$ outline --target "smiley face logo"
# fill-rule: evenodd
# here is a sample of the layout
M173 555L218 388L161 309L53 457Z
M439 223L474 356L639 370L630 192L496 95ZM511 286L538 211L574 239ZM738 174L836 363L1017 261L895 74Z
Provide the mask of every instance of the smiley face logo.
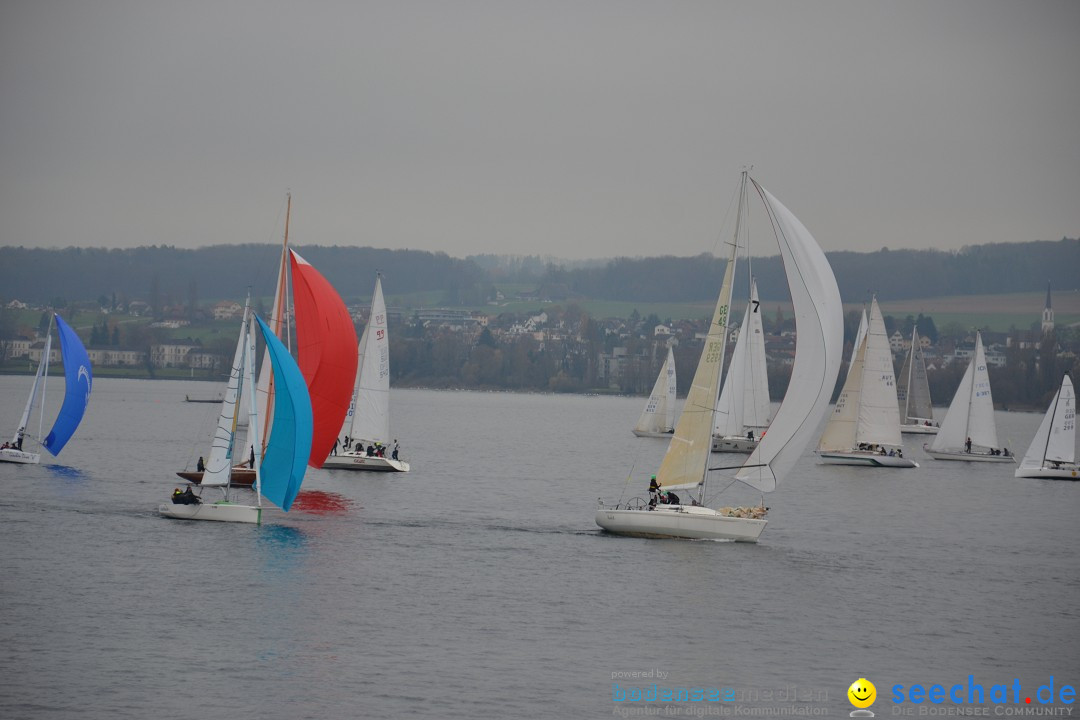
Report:
M848 698L852 705L857 708L866 708L872 705L876 698L876 688L872 683L864 678L860 678L851 685L848 690Z

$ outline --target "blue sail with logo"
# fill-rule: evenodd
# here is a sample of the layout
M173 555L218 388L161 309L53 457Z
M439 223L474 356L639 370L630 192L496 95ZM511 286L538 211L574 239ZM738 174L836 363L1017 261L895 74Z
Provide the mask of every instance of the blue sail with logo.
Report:
M90 398L92 383L92 373L90 360L84 346L76 333L58 314L54 314L59 336L66 383L64 399L58 415L52 428L42 444L52 455L57 456L69 440L81 422Z
M260 466L260 486L262 495L287 512L301 487L310 454L314 427L311 403L306 383L297 364L281 342L261 319L256 317L270 355L275 392L274 399L273 420L265 453Z

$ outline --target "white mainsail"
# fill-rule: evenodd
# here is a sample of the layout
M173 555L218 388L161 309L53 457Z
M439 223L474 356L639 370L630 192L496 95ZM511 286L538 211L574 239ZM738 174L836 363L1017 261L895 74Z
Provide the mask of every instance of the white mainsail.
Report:
M26 405L18 423L16 432L10 444L16 445L25 432L30 417L40 388L43 396L44 392L44 379L46 375L51 352L52 324L52 316L50 316L49 328L47 332L45 344L35 377ZM40 422L37 436L41 436Z
M951 403L937 435L929 448L935 451L963 449L969 437L973 446L996 449L998 445L989 377L981 333L977 332L974 353Z
M648 434L661 434L672 433L674 426L675 402L676 398L676 375L674 358L672 350L669 346L666 361L662 367L645 407L642 412L634 429L635 433Z
M775 489L777 478L785 476L795 464L810 438L817 430L817 424L827 407L840 367L843 344L843 313L839 290L826 256L809 231L788 209L755 181L751 180L764 202L780 247L795 314L797 337L797 349L789 388L765 436L735 477L764 492Z
M392 440L390 433L389 399L390 387L389 354L386 309L381 284L381 276L377 276L369 319L359 342L357 378L349 413L346 417L345 433L354 439L387 444Z
M764 344L764 335L757 289L756 280L751 279L751 293L717 406L714 434L721 437L744 436L749 429L759 430L767 427L771 409L767 373L767 363Z
M1076 461L1075 449L1076 443L1076 425L1075 421L1076 401L1074 388L1069 375L1065 374L1060 387L1053 399L1019 467L1018 476L1022 471L1038 470L1048 463L1053 463L1074 465Z
M897 383L897 394L901 424L921 424L934 418L925 361L917 328L913 328L911 346Z
M230 484L232 468L232 459L236 448L237 430L239 423L240 398L243 387L244 356L249 328L249 318L250 304L245 306L242 324L217 425L201 482L202 486L224 486ZM256 433L259 428L252 428Z

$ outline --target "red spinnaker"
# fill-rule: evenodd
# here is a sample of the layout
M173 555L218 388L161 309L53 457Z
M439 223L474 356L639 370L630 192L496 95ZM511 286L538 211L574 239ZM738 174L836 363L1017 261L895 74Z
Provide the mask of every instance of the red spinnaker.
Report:
M320 468L331 451L349 408L356 376L358 359L357 348L358 344L352 320L343 301L326 279L294 251L290 252L299 367L307 383L312 405L314 427L309 466Z

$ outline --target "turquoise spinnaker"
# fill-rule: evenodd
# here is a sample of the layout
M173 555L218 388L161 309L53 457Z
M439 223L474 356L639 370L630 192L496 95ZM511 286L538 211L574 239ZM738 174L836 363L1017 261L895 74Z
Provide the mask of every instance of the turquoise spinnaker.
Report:
M42 444L53 456L57 456L69 440L81 422L90 398L92 383L92 373L90 360L84 346L75 332L58 314L54 314L60 339L62 359L65 373L66 386L64 399L61 408L52 428Z
M287 512L300 489L305 472L312 442L314 424L311 403L306 383L297 364L281 342L261 319L256 317L270 355L275 390L273 416L270 438L260 468L260 485L262 495Z

